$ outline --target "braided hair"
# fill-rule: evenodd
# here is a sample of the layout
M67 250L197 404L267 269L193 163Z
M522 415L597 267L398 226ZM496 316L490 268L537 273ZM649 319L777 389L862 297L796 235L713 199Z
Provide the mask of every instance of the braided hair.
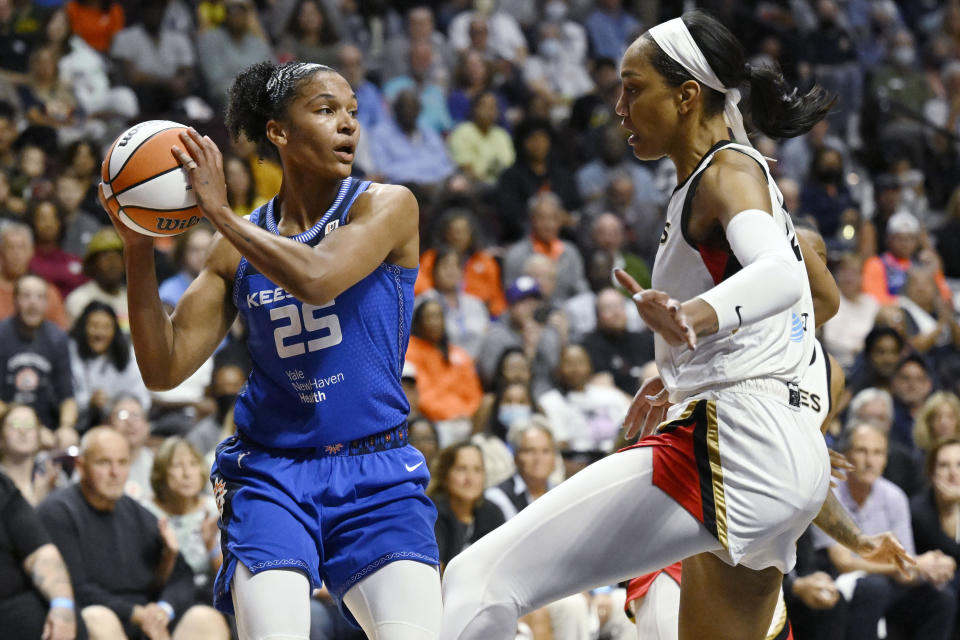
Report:
M241 133L254 142L261 157L280 160L276 148L266 136L266 122L283 118L289 105L296 96L301 84L317 72L337 72L328 66L314 63L290 62L279 64L271 62L260 62L245 68L235 79L230 89L226 117L226 124L234 140L238 139Z

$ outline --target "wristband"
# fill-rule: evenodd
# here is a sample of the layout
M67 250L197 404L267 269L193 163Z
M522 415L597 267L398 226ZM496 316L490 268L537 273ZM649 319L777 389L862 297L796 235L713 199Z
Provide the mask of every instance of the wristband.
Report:
M165 601L158 601L157 605L167 613L169 621L173 619L175 614L174 610L171 604Z
M71 610L75 610L75 604L73 599L65 597L56 597L50 600L50 608L63 608Z

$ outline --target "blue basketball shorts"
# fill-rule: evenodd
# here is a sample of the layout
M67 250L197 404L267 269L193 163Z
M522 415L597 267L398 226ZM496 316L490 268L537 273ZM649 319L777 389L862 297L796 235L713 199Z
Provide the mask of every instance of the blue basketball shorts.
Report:
M312 589L325 584L346 618L356 624L341 598L355 583L392 561L411 560L439 566L439 558L434 529L437 513L432 501L424 494L430 476L422 453L406 443L405 427L378 434L382 446L384 434L389 448L373 447L374 437L363 441L360 452L348 444L316 449L269 449L240 436L232 436L218 445L211 477L220 514L219 524L224 560L214 583L214 604L219 611L234 614L230 588L237 561L243 563L252 574L271 569L297 569L308 575Z

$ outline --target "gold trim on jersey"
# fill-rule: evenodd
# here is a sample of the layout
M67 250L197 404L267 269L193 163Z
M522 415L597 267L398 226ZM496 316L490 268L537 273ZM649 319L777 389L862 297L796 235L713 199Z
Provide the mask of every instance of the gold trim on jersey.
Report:
M660 433L671 426L680 426L687 423L688 420L696 409L700 401L692 401L689 402L681 415L671 420L662 422L658 425L654 432L656 434Z
M719 430L716 405L715 401L711 400L706 403L706 437L713 490L713 499L716 519L717 537L724 548L728 548L726 507L721 458L719 450Z
M778 602L774 613L781 614L773 621L765 640L781 640L786 637L784 633L787 623L788 616L786 606L781 604L784 596L782 590L778 596Z

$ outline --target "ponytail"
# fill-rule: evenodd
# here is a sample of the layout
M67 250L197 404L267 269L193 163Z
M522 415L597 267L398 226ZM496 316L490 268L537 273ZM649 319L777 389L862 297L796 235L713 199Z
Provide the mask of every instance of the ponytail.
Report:
M807 132L819 121L824 118L836 102L836 97L828 94L821 86L817 85L804 94L800 94L798 88L792 87L787 83L779 69L771 66L749 66L745 67L748 74L749 90L749 111L754 126L768 136L776 138L788 138L797 136Z
M789 86L778 67L772 66L752 66L747 62L746 53L742 45L727 27L701 9L683 13L681 18L718 79L727 88L749 87L749 99L747 107L755 127L764 134L774 138L795 137L808 131L829 112L837 100L818 86L801 95L797 88ZM694 79L686 69L664 52L648 33L644 37L651 49L649 62L665 79L669 86L679 86L684 82ZM725 103L725 94L702 84L705 114L712 115L722 113Z

